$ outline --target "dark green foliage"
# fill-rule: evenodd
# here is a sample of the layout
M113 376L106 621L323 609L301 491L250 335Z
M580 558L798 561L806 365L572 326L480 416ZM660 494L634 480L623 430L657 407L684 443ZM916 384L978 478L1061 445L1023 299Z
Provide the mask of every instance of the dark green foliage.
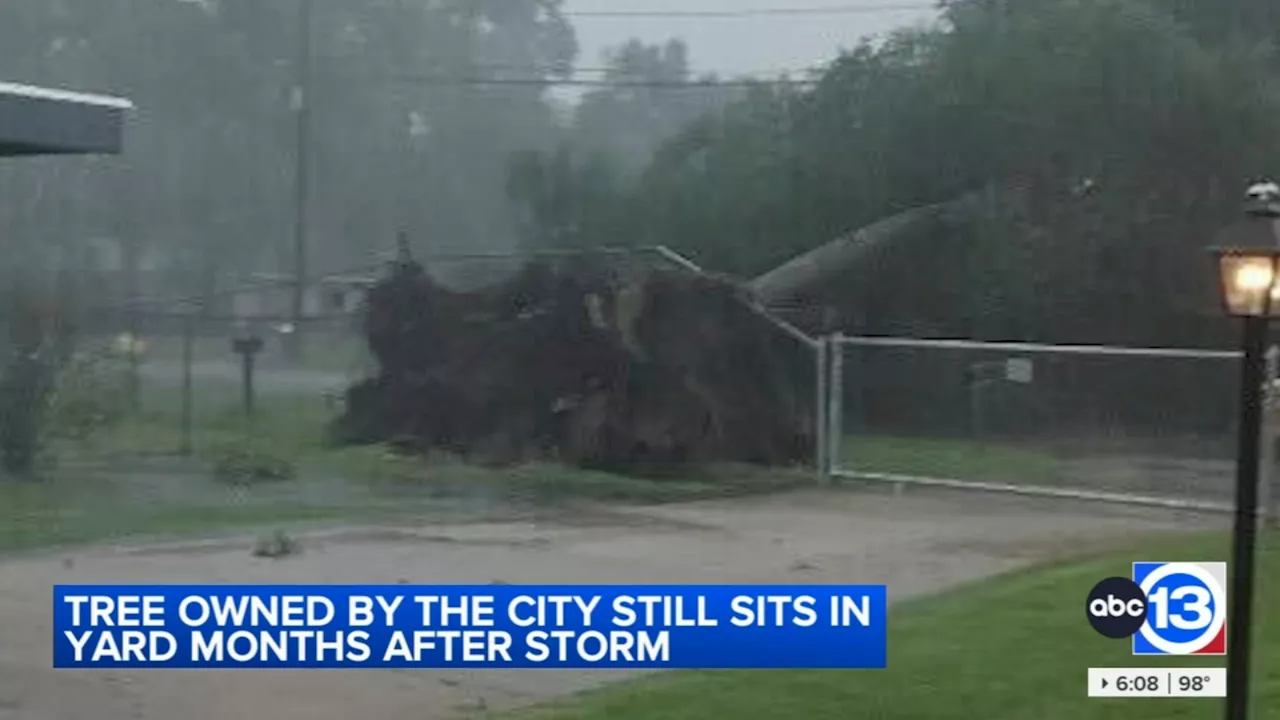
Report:
M573 148L585 157L604 155L627 178L646 166L654 150L699 117L716 113L727 103L741 96L741 89L731 86L716 86L714 76L695 77L689 66L689 49L681 39L652 45L633 39L606 52L607 64L602 79L619 85L593 88L584 94L575 112L569 136ZM694 82L708 80L707 87L693 91L665 89L662 84ZM635 87L646 82L660 87Z
M635 206L628 198L655 151L672 138L680 136L689 124L716 117L725 106L744 95L740 87L719 84L715 75L695 76L689 66L687 46L680 39L652 45L633 39L607 51L603 85L585 92L574 112L573 120L554 149L514 153L508 165L507 196L515 207L520 237L529 246L547 248L582 248L607 244L616 246L633 245L651 238L643 220L637 221ZM695 90L668 86L705 81L706 85Z
M1245 186L1280 167L1280 138L1273 119L1280 115L1279 65L1266 42L1274 32L1275 3L1131 0L959 0L947 4L944 25L899 33L881 45L855 48L830 66L813 90L761 86L719 116L707 116L661 147L635 185L620 187L601 205L556 220L561 226L608 208L626 221L607 224L611 231L575 240L580 244L666 243L710 267L748 277L878 218L989 186L998 192L988 211L935 237L905 245L822 300L842 306L849 331L989 339L1172 345L1218 344L1227 340L1213 300L1213 278L1202 250L1221 226L1235 218Z
M19 477L29 477L33 471L40 448L40 427L43 396L49 383L49 370L41 360L27 355L20 355L11 359L0 382L0 408L4 408L0 420L0 451L4 469L8 474Z
M41 450L49 396L55 387L58 373L70 352L72 332L69 306L53 295L37 291L25 284L19 283L9 288L3 309L8 331L5 358L0 377L0 460L6 474L27 479L33 475Z
M562 146L553 153L526 152L513 155L510 161L506 189L508 197L519 209L519 228L524 242L531 247L558 249L587 248L602 244L618 245L631 240L619 200L625 186L619 168L603 154L594 153L583 159L576 158L568 146Z
M1246 186L1280 171L1280 61L1275 51L1277 4L1245 0L957 0L946 4L943 23L850 50L828 68L813 89L762 85L719 115L706 116L663 145L635 182L616 187L605 203L563 206L558 225L611 230L575 238L576 245L667 244L707 267L749 277L877 219L979 190L991 191L980 210L931 230L897 237L871 261L843 269L833 284L803 293L811 303L834 306L841 330L858 334L1141 346L1230 346L1236 339L1218 307L1213 269L1204 248L1239 215ZM1234 379L1214 363L1091 363L1078 360L1042 366L1034 387L992 390L992 432L1051 434L1083 429L1225 437L1230 429L1229 389ZM967 433L971 415L963 371L973 358L924 353L864 356L849 376L849 418L882 432ZM584 172L558 183L577 188ZM610 224L598 218L610 212L623 220Z

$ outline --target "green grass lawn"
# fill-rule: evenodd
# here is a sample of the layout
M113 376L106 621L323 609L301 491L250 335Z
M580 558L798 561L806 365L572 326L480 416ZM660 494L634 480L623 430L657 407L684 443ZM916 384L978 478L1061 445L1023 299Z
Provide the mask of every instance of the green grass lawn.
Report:
M868 472L902 474L981 481L1029 484L1053 484L1059 476L1060 462L1047 452L995 442L979 443L973 441L883 436L851 436L845 438L841 448L841 465L845 468Z
M181 535L286 523L392 519L427 511L427 498L350 494L328 501L303 491L310 477L299 471L297 479L239 488L217 481L212 470L220 457L241 447L254 447L291 464L325 465L327 451L323 444L323 426L332 414L321 398L306 396L265 396L255 421L247 421L235 393L207 389L194 395L190 457L181 457L181 398L177 390L146 388L139 411L81 441L57 440L46 449L48 458L38 480L0 480L0 553L131 537Z
M372 361L365 342L354 332L350 334L335 332L311 333L304 339L306 351L299 365L285 361L280 352L279 336L272 334L267 336L267 347L259 358L259 364L267 367L287 365L305 369L338 372L352 372L367 368ZM192 358L197 363L215 361L237 364L240 359L231 351L229 337L197 337L192 344ZM183 360L183 340L179 337L154 337L144 339L146 346L144 361L175 364Z
M296 465L300 478L339 477L381 489L430 485L449 487L485 485L507 489L515 494L537 499L567 498L606 501L667 502L732 496L812 484L812 471L725 465L701 468L687 477L650 480L560 466L552 463L526 463L503 467L483 467L442 455L427 458L398 454L382 446L335 447L325 442L326 426L340 411L318 395L273 394L261 396L253 419L247 418L239 399L224 392L206 391L195 396L191 440L194 457L210 461L228 449L248 444ZM141 415L105 431L79 449L68 449L69 456L141 455L157 451L172 454L181 444L180 397L175 391L148 392Z
M324 448L324 427L339 411L319 393L271 393L258 395L255 400L255 414L251 417L246 415L240 390L236 385L199 387L192 393L191 434L192 452L203 456L228 444L253 439L268 443L282 454L295 456ZM179 389L146 387L141 391L138 409L116 425L100 429L84 443L63 443L61 451L72 456L121 456L151 454L174 454L182 447L182 395Z
M303 521L464 521L475 518L448 515L449 500L481 497L522 509L569 502L656 503L737 496L812 484L811 472L728 466L705 467L682 478L647 480L536 462L498 468L470 465L450 457L407 457L380 447L330 447L325 441L325 426L339 410L317 394L266 394L260 397L256 415L247 419L235 388L201 388L194 394L190 458L181 459L181 394L169 388L143 388L139 410L117 424L101 429L84 441L59 441L50 448L52 461L39 482L0 481L0 552L142 535L171 535ZM294 477L237 487L215 482L214 470L221 458L245 451L291 468Z
M41 491L38 498L29 491L25 494L9 486L0 486L0 553L26 551L139 537L170 537L272 525L357 519L381 520L394 517L392 508L377 512L373 507L326 507L284 502L253 504L220 503L192 504L181 503L144 505L106 501L90 502L91 494L69 502L65 498L49 499L49 492Z
M193 399L190 472L210 473L222 457L248 450L259 457L282 461L294 470L295 479L235 495L199 489L191 498L163 492L164 501L114 491L103 469L126 467L144 457L176 458L182 445L181 393L175 388L143 387L138 409L119 424L100 430L83 442L59 442L53 449L57 464L49 479L34 486L0 482L0 551L142 534L171 534L299 520L334 521L423 513L441 496L477 495L532 505L575 501L655 503L721 498L811 485L811 471L728 466L704 467L686 477L646 480L541 463L484 468L441 455L428 458L400 456L381 447L335 448L324 443L325 426L340 410L317 393L260 395L255 416L247 419L235 386L196 387ZM990 480L1051 482L1055 459L1029 450L948 441L872 437L849 439L843 451L858 469ZM340 504L301 501L307 483L342 483L360 490L344 494Z
M888 669L855 671L727 671L671 672L606 687L563 702L512 714L520 720L702 720L714 718L741 720L849 720L1147 720L1208 719L1221 717L1222 699L1091 699L1086 697L1087 667L1225 666L1225 658L1134 658L1126 641L1112 641L1095 634L1084 616L1084 599L1095 582L1110 575L1126 575L1133 560L1220 560L1228 557L1226 536L1216 534L1159 539L1122 553L1020 571L938 596L894 606L889 616ZM1280 551L1275 535L1264 538L1259 608L1261 629L1256 637L1256 718L1280 718Z

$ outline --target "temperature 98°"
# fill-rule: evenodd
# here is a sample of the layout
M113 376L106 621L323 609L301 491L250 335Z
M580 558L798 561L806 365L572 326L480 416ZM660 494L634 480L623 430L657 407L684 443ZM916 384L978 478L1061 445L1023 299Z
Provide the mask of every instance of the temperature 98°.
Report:
M1203 692L1206 686L1210 681L1210 677L1201 675L1184 675L1179 677L1177 681L1180 692Z

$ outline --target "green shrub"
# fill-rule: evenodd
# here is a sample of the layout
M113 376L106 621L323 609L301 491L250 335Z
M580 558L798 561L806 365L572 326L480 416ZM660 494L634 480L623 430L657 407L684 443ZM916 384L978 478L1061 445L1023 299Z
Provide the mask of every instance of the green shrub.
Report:
M115 425L125 418L129 409L129 367L117 358L101 355L76 355L71 358L58 374L53 387L47 399L43 428L48 437L60 439L85 440L95 432Z
M269 534L260 536L256 542L252 554L257 557L276 559L299 553L301 549L300 543L282 530L277 530Z
M7 473L14 476L29 477L34 476L43 449L42 434L54 371L48 360L33 353L26 355L14 352L0 376L0 458Z
M292 460L278 456L254 441L248 440L221 447L213 453L213 468L215 479L226 484L245 486L267 482L292 480L296 475L296 466Z

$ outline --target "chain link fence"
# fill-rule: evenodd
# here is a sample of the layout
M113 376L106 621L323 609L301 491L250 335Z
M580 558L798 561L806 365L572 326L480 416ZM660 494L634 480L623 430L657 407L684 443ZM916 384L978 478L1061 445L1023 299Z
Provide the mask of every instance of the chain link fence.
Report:
M1239 361L1237 353L1200 350L1011 344L833 336L824 343L829 353L827 466L832 477L963 488L1198 509L1225 510L1232 508Z
M65 456L102 461L197 454L230 439L234 433L249 433L252 420L287 426L316 425L317 413L337 413L343 389L370 370L356 316L310 318L300 323L267 317L249 319L220 316L138 313L80 336L74 358L63 368L51 405L53 412L48 429ZM296 362L287 350L292 340L301 340L302 355ZM242 343L256 339L261 345L248 355Z

